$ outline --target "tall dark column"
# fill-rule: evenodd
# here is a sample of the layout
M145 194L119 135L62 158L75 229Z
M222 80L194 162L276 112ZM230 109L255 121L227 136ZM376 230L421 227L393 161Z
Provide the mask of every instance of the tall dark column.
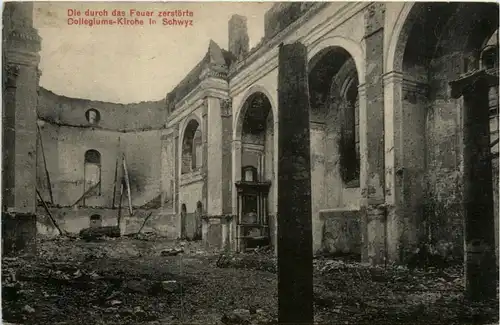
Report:
M278 168L278 267L279 323L284 324L313 324L313 276L312 253L311 186L310 149L309 103L307 64L307 49L303 44L296 43L280 46L279 53L278 99L279 103Z
M493 203L492 170L490 153L489 124L489 107L488 92L493 83L498 85L498 79L493 76L488 76L484 71L480 71L452 82L452 97L463 97L463 130L464 152L464 174L463 183L464 189L465 237L466 249L464 258L465 268L466 292L469 298L473 300L482 300L496 297L496 287L497 273L495 257L495 243Z

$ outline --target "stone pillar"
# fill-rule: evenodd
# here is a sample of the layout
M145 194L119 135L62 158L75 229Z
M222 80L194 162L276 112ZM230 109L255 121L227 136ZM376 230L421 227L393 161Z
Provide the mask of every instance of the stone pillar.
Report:
M324 222L320 219L320 215L319 211L326 206L325 197L327 192L325 190L325 154L326 154L324 142L325 138L325 123L316 122L310 121L311 143L311 181L312 215L313 247L313 254L319 252L321 248Z
M278 117L280 122L278 135L279 139L278 192L278 273L279 324L313 324L313 285L311 203L310 133L309 122L309 96L307 66L307 50L305 46L299 43L280 46L279 53L278 90L279 104Z
M241 172L242 146L241 139L233 139L232 144L232 184L233 188L232 193L232 214L236 216L238 212L237 201L237 192L234 183L241 180Z
M385 178L387 193L386 191L387 219L387 236L388 240L387 253L388 259L392 261L399 261L401 244L400 243L401 230L400 219L402 213L400 209L401 205L399 200L401 199L402 179L403 178L396 176L400 174L402 163L400 153L403 144L401 136L402 106L402 84L403 76L401 72L393 71L384 75L384 93L385 121L384 125L385 135L384 139L385 155Z
M203 150L202 167L203 183L202 192L202 196L203 208L202 215L206 214L208 203L208 190L207 186L208 164L208 106L205 99L203 103L202 114L202 140Z
M232 178L231 182L232 190L231 194L232 202L232 215L236 217L233 218L230 226L231 232L230 245L232 250L237 250L237 246L236 235L236 229L238 210L238 194L236 189L235 182L241 180L241 163L242 155L241 138L233 138L232 145Z
M32 23L33 2L9 2L4 5L3 52L4 90L3 103L3 152L4 158L3 173L2 242L4 254L11 254L23 250L29 253L35 253L36 249L35 241L36 233L36 207L37 203L36 186L36 150L37 128L36 124L37 116L36 111L38 96L38 75L39 53L41 40Z
M233 132L232 127L232 99L228 98L221 100L221 113L222 135L221 133L222 151L221 159L222 167L222 214L232 214L232 194L233 190L232 175L232 136Z
M408 80L403 80L402 72L392 71L384 75L385 115L385 163L387 218L387 256L390 261L397 262L405 262L408 253L413 252L418 243L424 240L426 225L423 217L425 161L426 153L426 110L428 89L427 85Z
M207 138L207 148L208 152L207 167L207 195L208 199L207 206L207 210L208 214L213 216L232 213L232 203L231 194L232 190L231 173L231 145L232 131L231 106L231 100L212 97L207 97L208 108L207 119L208 123Z
M363 199L366 209L364 224L365 228L363 239L363 245L366 252L361 256L365 261L374 264L383 264L385 260L385 215L385 188L384 135L384 97L382 79L384 62L383 47L385 8L385 3L374 3L369 6L365 13L365 34L364 38L366 47L366 72L364 90L366 94L366 103L362 104L362 98L360 93L360 118L363 113L365 124L361 129L365 132L366 141L362 150L365 156L363 164L365 183L361 184Z
M174 157L174 192L173 197L174 201L173 208L175 213L179 216L180 210L179 202L180 176L180 166L181 152L180 154L181 147L179 135L179 125L176 125L173 132L174 142Z
M463 97L463 111L464 171L463 188L464 186L465 238L466 249L465 256L465 271L466 293L471 300L479 300L494 299L496 295L496 282L498 274L495 257L495 234L493 206L493 191L489 131L489 108L488 93L491 86L498 85L497 77L487 75L483 70L451 82L453 98Z

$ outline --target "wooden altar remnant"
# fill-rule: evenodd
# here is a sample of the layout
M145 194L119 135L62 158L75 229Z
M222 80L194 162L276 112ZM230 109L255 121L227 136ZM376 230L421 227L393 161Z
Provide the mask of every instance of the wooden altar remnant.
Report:
M252 166L246 166L242 168L242 175L243 179L235 183L237 191L237 209L238 213L237 218L237 224L236 247L237 251L243 251L247 248L254 248L261 246L269 245L268 207L268 196L271 182L267 182L259 181L256 168Z

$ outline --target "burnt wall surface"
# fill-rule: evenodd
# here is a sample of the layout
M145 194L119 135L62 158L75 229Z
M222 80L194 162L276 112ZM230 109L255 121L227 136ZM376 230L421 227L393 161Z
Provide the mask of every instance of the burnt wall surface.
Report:
M136 131L144 129L157 129L162 127L166 121L167 115L165 104L165 100L127 104L121 104L72 98L61 96L43 88L40 88L37 109L39 118L55 124L85 127L89 127L117 131ZM90 109L98 110L99 120L95 125L90 124L87 119L86 112Z
M42 90L40 94L38 111L39 115L39 132L37 142L37 186L45 201L52 201L49 185L52 192L53 204L61 206L72 206L87 190L85 171L85 153L89 150L96 150L100 155L100 191L94 193L78 204L93 207L112 207L113 201L118 205L119 199L119 185L115 191L115 175L118 161L118 180L122 175L121 156L125 157L130 183L132 206L142 206L160 195L161 169L161 127L166 121L163 107L158 103L147 103L124 105L67 98ZM85 114L88 108L98 109L100 113L100 120L97 127L89 126ZM126 193L123 198L123 204L128 205Z

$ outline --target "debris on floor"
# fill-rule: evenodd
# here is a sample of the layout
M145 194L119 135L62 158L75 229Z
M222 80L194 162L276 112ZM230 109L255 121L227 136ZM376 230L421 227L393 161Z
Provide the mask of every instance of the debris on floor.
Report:
M266 325L275 324L277 319L277 291L276 260L272 249L260 249L238 254L206 249L200 241L146 240L123 237L112 239L106 238L96 242L74 239L43 240L38 243L38 257L2 258L2 271L3 321L16 324L35 325L70 324L74 325L103 324L231 324ZM360 263L324 257L314 259L314 298L316 323L345 324L378 323L389 324L414 323L427 324L434 323L481 324L498 322L498 301L475 304L468 303L463 296L464 286L461 267L409 269L403 266L374 267Z

